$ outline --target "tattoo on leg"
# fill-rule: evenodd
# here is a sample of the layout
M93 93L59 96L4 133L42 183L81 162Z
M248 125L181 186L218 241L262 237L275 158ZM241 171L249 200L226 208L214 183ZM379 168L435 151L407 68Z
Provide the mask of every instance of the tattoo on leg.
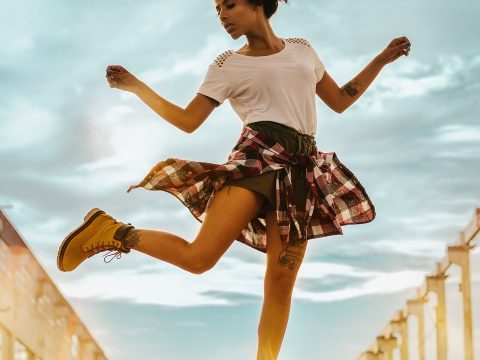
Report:
M346 84L343 88L348 95L352 97L355 97L358 93L359 92L358 87L359 84L357 80L355 79L353 79L353 80Z
M133 248L137 246L140 240L140 235L139 231L135 229L131 229L123 240L123 245L128 248Z
M293 240L289 240L289 244L283 245L283 249L280 254L278 263L283 267L288 265L289 270L295 270L298 260L302 261L303 257L303 252L298 252L298 247L305 247L307 239L295 239ZM295 247L297 247L297 251L295 251Z

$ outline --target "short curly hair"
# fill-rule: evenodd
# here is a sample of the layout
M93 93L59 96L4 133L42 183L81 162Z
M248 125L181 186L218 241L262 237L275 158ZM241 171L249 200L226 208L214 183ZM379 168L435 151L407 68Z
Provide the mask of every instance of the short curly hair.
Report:
M287 0L248 0L248 4L249 3L253 5L259 6L263 5L264 11L264 13L267 19L271 19L270 18L277 10L279 1L286 3L289 1Z

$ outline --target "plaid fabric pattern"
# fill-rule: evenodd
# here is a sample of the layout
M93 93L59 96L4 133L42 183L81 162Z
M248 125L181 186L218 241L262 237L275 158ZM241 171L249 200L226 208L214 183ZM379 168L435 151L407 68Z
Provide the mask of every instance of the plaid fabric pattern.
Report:
M174 195L186 206L198 221L203 222L215 192L220 189L227 178L238 179L249 176L255 176L265 172L278 170L276 178L276 212L282 242L286 244L293 239L305 238L309 239L338 234L343 234L341 225L366 223L375 219L375 209L363 187L351 171L341 163L334 152L319 152L315 145L310 154L296 154L288 152L281 144L263 134L245 126L226 163L220 164L169 158L157 164L139 184L130 186L127 192L139 187L149 190L162 190ZM305 215L303 219L296 220L296 207L294 202L291 172L291 165L299 163L305 166L309 190L306 204ZM266 252L266 222L264 218L254 217L235 239L262 252Z

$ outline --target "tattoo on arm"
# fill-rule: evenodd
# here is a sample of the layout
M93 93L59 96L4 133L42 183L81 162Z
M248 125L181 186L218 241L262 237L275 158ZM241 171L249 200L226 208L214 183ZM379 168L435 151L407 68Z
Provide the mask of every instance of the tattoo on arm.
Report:
M359 92L358 88L359 82L355 79L353 79L353 80L347 83L343 88L347 94L351 97L355 97L358 93Z
M123 245L128 248L133 248L137 246L140 240L140 236L139 231L135 230L137 229L134 229L130 230L126 237L125 237L123 241Z

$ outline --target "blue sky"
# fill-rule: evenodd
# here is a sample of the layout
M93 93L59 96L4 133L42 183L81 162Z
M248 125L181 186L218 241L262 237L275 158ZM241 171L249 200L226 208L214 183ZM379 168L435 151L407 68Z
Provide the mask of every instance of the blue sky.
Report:
M169 157L224 163L243 126L227 101L193 134L182 133L143 104L135 95L108 87L104 75L106 66L119 63L168 100L184 108L194 96L212 59L227 49L240 49L246 38L233 41L217 21L214 1L144 1L140 4L124 1L83 2L0 0L0 205L14 205L5 211L111 359L232 359L253 359L256 349L257 326L262 303L265 255L236 241L212 271L196 276L136 252L105 265L99 255L72 273L60 273L55 266L57 246L92 207L100 207L119 219L139 227L169 231L191 241L202 225L171 194L139 190L126 194L127 187L140 181L154 164ZM294 1L281 5L271 22L277 36L306 38L314 47L332 77L341 86L353 78L395 37L407 36L412 44L410 55L386 66L360 100L341 115L332 111L317 97L317 145L320 151L333 151L358 177L376 205L377 217L373 223L344 227L344 235L311 240L296 286L289 323L279 360L306 359L350 360L368 347L396 310L400 309L443 256L447 244L453 243L480 203L480 126L478 121L480 81L479 2L389 1ZM479 253L475 252L472 263L476 277L474 296L479 300ZM459 299L454 275L449 281L451 304ZM476 306L476 337L480 344L480 309ZM456 324L451 333L460 331Z

